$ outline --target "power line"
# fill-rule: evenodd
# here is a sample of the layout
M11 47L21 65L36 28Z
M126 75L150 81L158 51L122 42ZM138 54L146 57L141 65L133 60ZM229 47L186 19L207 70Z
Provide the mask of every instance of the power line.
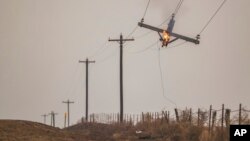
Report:
M164 82L163 78L163 74L161 66L160 50L160 48L159 46L158 57L158 62L160 73L161 82L162 94L165 99L176 106L177 109L177 104L173 101L170 99L166 97L165 93Z
M147 50L155 46L155 44L156 46L159 41L157 41L152 44L141 50L140 50L133 52L129 52L132 53L137 53L135 54L145 52Z
M138 26L137 24L134 29L128 34L129 35L125 37L128 38L137 30Z
M144 21L144 19L148 10L149 4L150 4L150 0L148 2L145 10L141 20ZM125 37L128 38L138 29L138 25L136 25L134 29L128 34L129 35Z
M151 33L153 33L153 31L148 31L144 33L140 35L139 34L136 38L135 36L136 39L141 38L150 34ZM169 17L160 24L156 27L158 27L162 26L162 25L168 21L169 21L169 20L172 16L171 14ZM137 25L137 27L138 27L138 26Z
M107 41L97 49L93 54L88 57L91 58L92 58L104 52L104 51L107 47L107 45L108 41Z
M149 4L150 4L150 0L148 0L148 1L145 11L141 20L144 21L144 19L148 10Z
M162 26L162 25L168 21L169 21L172 16L173 15L169 15L169 17L160 24L156 27L158 27Z
M162 26L164 24L168 21L169 21L172 16L174 14L175 16L177 14L184 0L180 0L173 13L173 14L169 15L167 19L165 19L162 23L157 26L158 27ZM150 34L151 32L152 34L152 31L148 31L148 32L142 34L134 38L138 38L136 39L141 38L145 36Z
M116 50L114 50L111 54L107 56L103 59L99 61L98 59L96 63L96 64L100 64L104 62L112 57L116 54Z
M186 41L184 41L180 43L172 46L167 47L166 49L178 47L188 42Z
M224 4L225 4L227 0L223 0L223 2L221 4L212 16L202 29L199 34L199 35L206 29L209 24L220 10Z
M173 14L176 15L178 12L184 0L180 0Z

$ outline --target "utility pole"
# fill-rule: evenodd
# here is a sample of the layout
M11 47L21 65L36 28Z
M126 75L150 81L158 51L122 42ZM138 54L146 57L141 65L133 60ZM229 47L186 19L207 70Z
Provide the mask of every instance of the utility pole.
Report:
M55 115L59 114L57 113L54 112L54 111L50 111L52 112L48 114L51 115L51 126L55 127Z
M86 65L86 112L85 115L86 113L85 118L86 122L88 122L88 67L89 63L95 63L95 61L89 61L87 57L85 61L83 61L79 60L79 63L85 63Z
M126 41L134 41L134 39L123 39L122 33L120 36L120 39L109 39L109 41L112 41L119 42L120 46L120 121L122 124L123 120L123 43Z
M74 103L74 101L70 101L69 98L67 101L63 101L62 103L66 103L67 105L67 109L68 113L67 111L68 117L68 128L70 124L70 114L69 105Z
M44 117L44 124L46 124L46 117L49 115L45 114L40 116Z

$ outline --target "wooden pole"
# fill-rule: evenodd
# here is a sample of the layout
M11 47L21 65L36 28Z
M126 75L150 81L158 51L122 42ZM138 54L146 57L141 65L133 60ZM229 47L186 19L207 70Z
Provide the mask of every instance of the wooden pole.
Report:
M109 39L109 41L113 41L117 42L118 41L120 45L120 123L124 122L123 121L123 45L125 41L134 41L134 39L124 39L121 33L120 38L121 39Z
M177 108L175 108L176 120L178 123L179 121L179 117Z
M79 60L79 63L85 63L86 65L86 100L85 98L86 102L86 106L85 109L86 107L85 115L86 113L85 118L87 119L85 119L87 123L88 121L88 104L89 106L88 101L88 76L89 78L88 71L89 70L88 67L89 63L95 63L95 61L89 61L87 57L86 60L87 61L83 61Z
M209 136L211 132L211 121L212 109L212 105L210 105L209 112Z
M242 104L240 104L239 107L239 125L241 125L241 118L242 114L241 116L242 112Z

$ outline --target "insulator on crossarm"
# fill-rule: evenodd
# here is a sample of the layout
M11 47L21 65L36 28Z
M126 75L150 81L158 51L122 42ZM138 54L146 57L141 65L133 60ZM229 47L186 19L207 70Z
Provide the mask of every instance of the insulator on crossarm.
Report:
M200 39L200 35L198 34L196 37L197 41L198 40Z

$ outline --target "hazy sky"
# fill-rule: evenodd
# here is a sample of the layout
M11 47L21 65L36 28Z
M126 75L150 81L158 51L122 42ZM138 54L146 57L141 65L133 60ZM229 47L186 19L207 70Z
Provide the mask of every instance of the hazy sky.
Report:
M89 66L89 113L111 113L119 111L119 44L115 42L107 43L108 38L118 38L122 32L126 37L134 28L142 17L148 0L40 0L0 0L0 119L22 119L43 122L41 114L48 113L53 110L60 114L57 117L57 125L63 127L63 114L66 110L66 105L61 102L68 99L75 101L71 106L71 123L75 123L79 118L85 114L85 65L77 63L79 59L84 59L89 56L91 60L95 59L96 63ZM211 103L218 110L223 102L227 108L237 109L240 102L250 110L250 49L249 45L250 23L250 0L228 0L221 10L201 35L201 43L197 45L187 43L177 47L171 47L160 50L165 96L175 102L179 109L187 107L208 109ZM136 41L127 43L124 48L124 113L139 113L145 111L160 111L164 109L172 110L176 106L163 97L158 57L159 53L157 45L143 52L135 53L156 42L160 37L154 32L140 38L136 38L150 30L143 28L138 28L132 36ZM176 24L174 28L174 32L192 37L196 36L201 30L223 0L184 0L183 4L176 17ZM145 19L145 23L156 26L163 22L174 10L180 0L151 0ZM173 44L181 44L181 40ZM166 28L167 23L161 27Z

